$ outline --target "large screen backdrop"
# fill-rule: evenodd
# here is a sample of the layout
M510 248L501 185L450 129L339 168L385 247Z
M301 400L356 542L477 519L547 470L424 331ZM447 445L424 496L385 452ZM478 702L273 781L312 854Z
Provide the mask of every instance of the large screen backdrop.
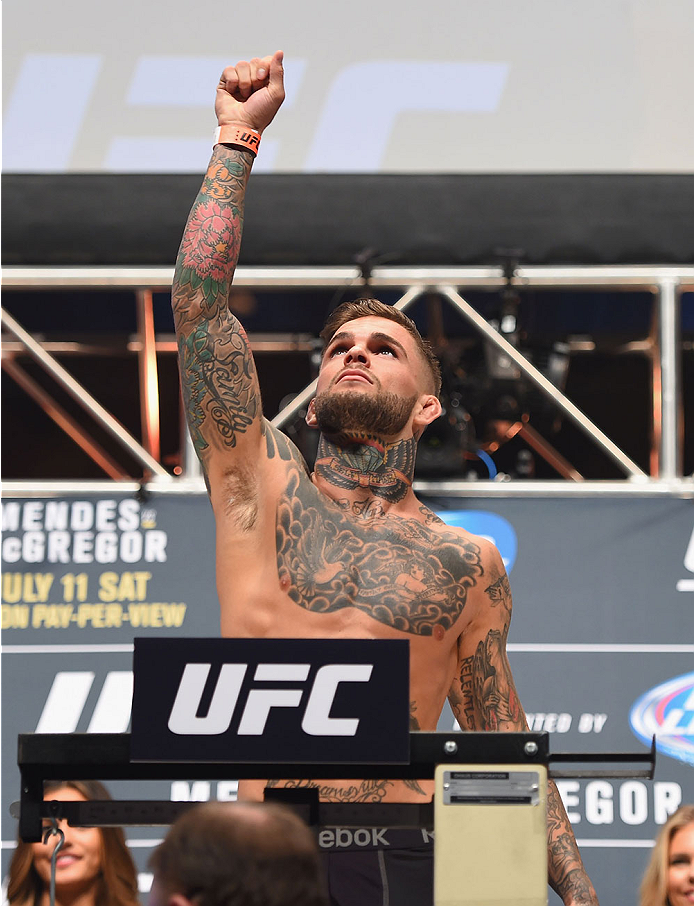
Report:
M561 781L559 785L585 859L604 906L636 902L636 890L655 833L680 801L694 801L694 518L691 501L666 497L462 498L441 496L424 499L447 522L495 540L509 572L515 603L509 649L516 683L532 729L551 732L551 752L646 752L651 735L658 733L656 780L604 779ZM6 808L20 794L15 742L19 732L125 732L129 728L132 681L132 641L135 636L216 637L220 631L214 576L213 517L206 496L153 493L145 500L121 494L115 487L99 495L3 500L2 651L2 821L3 875L9 861L16 827ZM234 781L204 782L192 777L187 781L108 785L121 798L232 799L237 791ZM130 829L129 840L147 889L146 860L162 829ZM439 727L450 731L454 718L446 705Z
M255 171L323 173L677 173L692 171L694 85L690 68L694 7L688 0L584 0L579 4L543 0L474 2L470 0L433 0L425 5L409 0L361 0L328 6L309 0L273 5L272 11L257 3L231 9L219 0L147 0L95 5L85 0L62 3L13 1L3 10L3 170L12 173L202 173L209 157L214 122L214 88L224 65L282 48L286 55L287 103L265 136ZM38 128L51 142L36 141Z

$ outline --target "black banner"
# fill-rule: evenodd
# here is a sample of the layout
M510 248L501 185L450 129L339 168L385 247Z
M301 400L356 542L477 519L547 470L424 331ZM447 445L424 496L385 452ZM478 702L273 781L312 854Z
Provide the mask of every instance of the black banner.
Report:
M409 643L403 640L173 639L135 638L131 760L136 761L195 761L299 763L405 763L409 761Z

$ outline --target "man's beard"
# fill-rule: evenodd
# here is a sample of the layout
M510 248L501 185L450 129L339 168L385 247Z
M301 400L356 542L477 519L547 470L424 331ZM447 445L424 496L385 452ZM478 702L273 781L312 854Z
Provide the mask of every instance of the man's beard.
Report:
M318 426L322 433L333 439L348 439L351 435L370 434L382 437L397 435L405 428L418 396L404 398L396 394L380 390L374 395L360 392L348 391L333 393L325 391L315 398L315 413Z

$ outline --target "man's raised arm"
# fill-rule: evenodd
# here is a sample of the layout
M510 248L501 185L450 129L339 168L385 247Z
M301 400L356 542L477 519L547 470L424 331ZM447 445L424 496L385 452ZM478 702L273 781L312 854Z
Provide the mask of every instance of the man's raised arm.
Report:
M225 69L217 87L215 109L220 130L203 184L188 217L176 264L172 290L172 303L178 340L180 370L186 414L194 445L208 477L212 463L232 451L237 456L251 456L261 433L261 403L255 368L243 327L228 309L228 296L240 249L246 185L262 132L272 120L284 99L282 52L270 56L243 61Z
M449 693L449 701L461 729L475 731L527 731L527 723L515 687L506 651L506 644L512 611L511 589L501 557L493 545L485 543L482 554L484 572L480 598L476 601L474 618L459 640L459 655L457 671ZM547 826L549 883L567 906L598 906L597 896L583 865L573 832L555 783L550 779L547 791Z

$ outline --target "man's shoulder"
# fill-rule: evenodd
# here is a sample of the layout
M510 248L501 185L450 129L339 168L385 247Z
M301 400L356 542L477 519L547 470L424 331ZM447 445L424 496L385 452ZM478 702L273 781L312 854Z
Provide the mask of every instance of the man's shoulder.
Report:
M458 541L462 547L472 546L478 550L481 558L485 560L491 559L495 561L500 558L498 550L494 544L488 537L476 535L462 527L448 524L443 518L428 507L420 502L420 518L433 530L449 541Z

